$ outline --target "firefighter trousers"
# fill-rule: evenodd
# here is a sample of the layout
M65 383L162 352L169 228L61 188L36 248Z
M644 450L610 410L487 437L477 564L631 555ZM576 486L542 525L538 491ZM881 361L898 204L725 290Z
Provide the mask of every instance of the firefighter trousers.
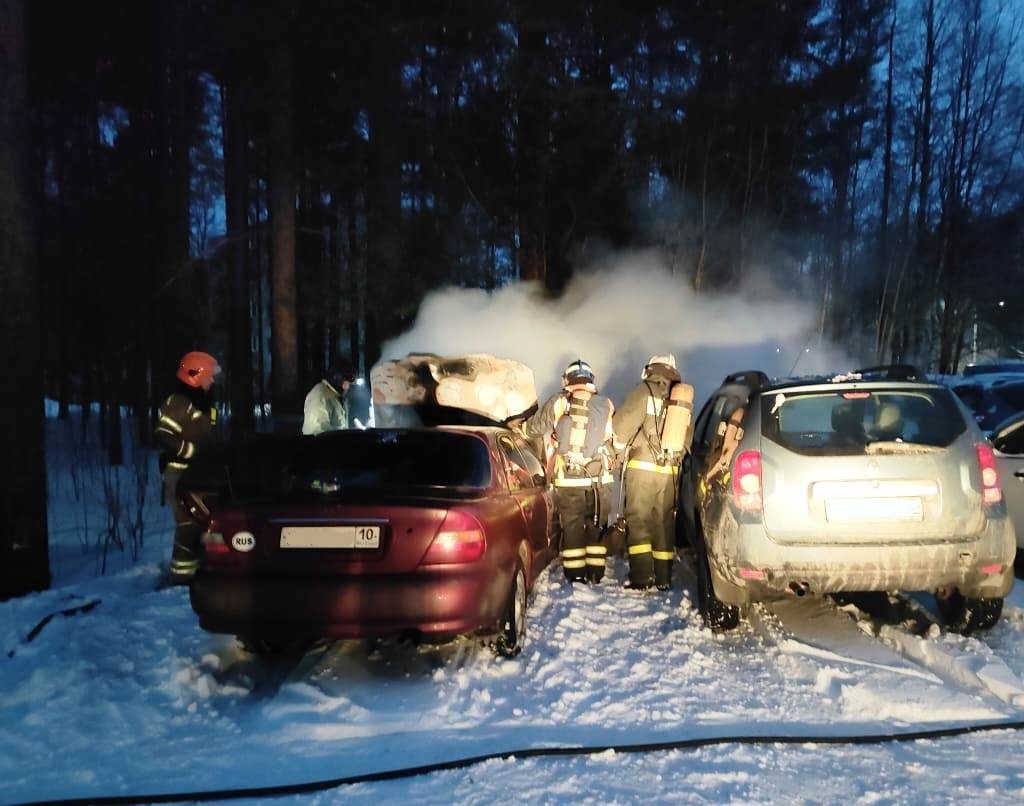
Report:
M163 491L164 501L170 506L175 524L174 542L170 567L170 575L173 582L188 582L194 575L199 565L201 528L193 519L188 511L177 498L177 488L178 482L185 468L170 465L164 470L163 483Z
M565 576L567 580L596 583L602 580L605 570L607 549L603 541L603 534L607 521L610 493L608 484L598 484L587 486L559 486L554 487L555 499L562 530L562 543L561 558Z
M624 512L626 521L630 587L647 588L654 584L663 589L671 586L672 568L675 555L674 512L678 474L670 470L663 472L627 466L624 482L625 490Z

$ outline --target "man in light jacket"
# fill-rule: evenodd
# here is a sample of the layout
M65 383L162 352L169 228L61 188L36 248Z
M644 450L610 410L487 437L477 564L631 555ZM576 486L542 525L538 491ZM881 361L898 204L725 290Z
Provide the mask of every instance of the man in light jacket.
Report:
M312 435L349 428L350 424L345 397L354 379L354 375L348 366L342 365L332 365L325 373L324 378L315 385L306 396L304 403L304 415L302 429L303 435Z

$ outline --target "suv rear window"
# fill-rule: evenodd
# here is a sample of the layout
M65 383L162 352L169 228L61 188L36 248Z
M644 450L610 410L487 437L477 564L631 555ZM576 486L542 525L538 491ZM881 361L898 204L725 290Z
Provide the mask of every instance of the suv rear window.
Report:
M765 394L762 399L762 436L794 452L806 455L852 455L866 452L868 446L877 443L901 443L939 448L947 447L967 428L964 418L950 391L942 389L908 389L904 387L891 389L849 390Z
M234 444L229 443L213 446L197 458L181 480L185 489L217 492L224 498L238 500L322 497L353 492L363 495L378 490L384 492L406 491L413 492L475 490L487 488L491 480L491 465L488 445L476 436L446 431L370 429L342 431L310 437L265 437Z

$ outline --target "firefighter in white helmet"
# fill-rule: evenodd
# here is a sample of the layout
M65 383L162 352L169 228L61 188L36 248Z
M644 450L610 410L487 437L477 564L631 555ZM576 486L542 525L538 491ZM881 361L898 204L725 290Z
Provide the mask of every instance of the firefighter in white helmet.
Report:
M682 383L673 354L653 355L643 369L641 382L632 390L614 416L615 448L624 458L623 482L625 491L624 513L626 525L629 574L628 588L647 589L655 584L660 591L671 588L674 548L674 520L679 467L689 440L689 428L692 411L693 387Z
M598 393L592 368L584 360L575 360L567 366L562 377L563 388L549 399L524 425L526 436L551 438L555 446L554 488L557 509L562 528L562 564L567 580L590 583L600 582L605 572L607 550L602 537L607 523L610 495L613 432L612 425L613 406L610 399Z

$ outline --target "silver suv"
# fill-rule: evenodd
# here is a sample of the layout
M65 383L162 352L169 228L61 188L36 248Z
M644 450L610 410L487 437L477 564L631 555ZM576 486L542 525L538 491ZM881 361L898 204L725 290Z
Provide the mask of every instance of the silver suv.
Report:
M971 414L946 386L918 381L911 367L873 369L836 377L771 382L762 372L750 371L729 375L707 402L695 422L692 451L684 461L679 490L678 542L690 544L697 574L699 607L706 624L717 631L735 627L746 604L779 597L870 591L929 591L936 594L938 609L950 629L965 633L994 626L1002 612L1003 599L1012 588L1015 538L1003 498L994 452Z

